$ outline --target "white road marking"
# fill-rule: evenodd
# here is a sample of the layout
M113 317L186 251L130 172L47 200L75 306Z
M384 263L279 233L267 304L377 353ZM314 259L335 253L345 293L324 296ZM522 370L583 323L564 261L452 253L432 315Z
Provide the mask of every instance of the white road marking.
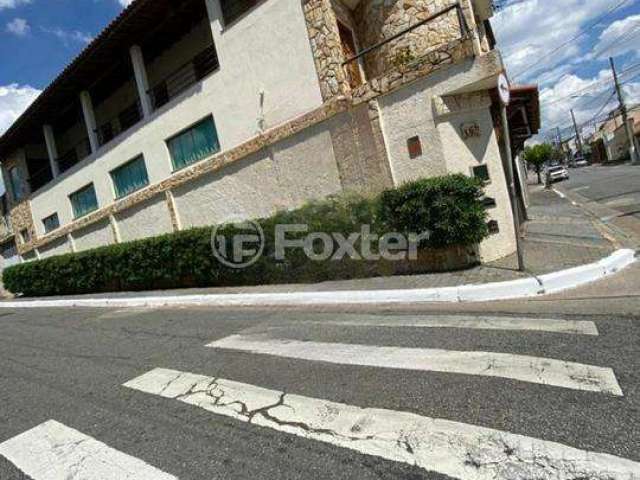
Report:
M535 478L562 480L585 478L616 480L640 480L640 463L611 455L581 450L565 445L506 432L447 420L431 418L411 413L384 409L368 409L314 398L299 396L232 381L172 370L156 369L126 383L125 387L194 405L210 412L279 431L399 462L415 465L425 470L450 476L462 480L528 480Z
M565 199L566 197L566 195L558 190L554 189L552 190L561 198Z
M515 318L492 316L476 316L454 315L439 316L423 315L418 316L410 315L387 315L383 316L369 315L348 315L349 320L333 320L332 317L323 315L320 320L295 322L298 324L308 324L337 325L371 327L405 327L428 328L451 328L489 330L528 331L598 336L598 329L593 321L577 321L557 319L535 318Z
M440 372L505 378L526 382L586 391L603 392L618 396L623 394L612 369L552 359L511 354L476 351L451 351L447 350L316 342L274 338L263 335L233 335L209 344L208 347L243 351L260 354L315 361L320 361L338 364Z
M36 480L177 480L177 478L161 471L134 457L127 455L75 430L55 421L51 420L0 444L0 455L5 457L26 475Z

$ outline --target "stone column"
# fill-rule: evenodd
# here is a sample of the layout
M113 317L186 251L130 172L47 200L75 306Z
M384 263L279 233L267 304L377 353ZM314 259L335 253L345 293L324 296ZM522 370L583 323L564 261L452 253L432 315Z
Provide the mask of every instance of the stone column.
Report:
M52 127L49 125L43 125L43 131L47 150L50 166L52 173L54 179L59 175L59 170L57 162L58 154L57 147Z
M99 144L96 129L96 123L94 109L90 95L88 91L82 91L80 94L80 98L84 120L89 140L92 153L94 153L99 149Z
M303 5L303 9L313 56L324 102L338 95L349 95L351 90L342 64L345 59L339 34L337 20L330 0L307 0Z
M144 119L150 116L153 110L151 102L148 93L149 89L149 85L145 63L141 47L137 45L133 45L130 49L130 55L134 73L138 96L141 106Z
M469 30L473 44L473 48L475 56L480 56L482 53L482 49L480 40L479 35L479 31L473 7L471 0L462 0L460 5L461 5Z

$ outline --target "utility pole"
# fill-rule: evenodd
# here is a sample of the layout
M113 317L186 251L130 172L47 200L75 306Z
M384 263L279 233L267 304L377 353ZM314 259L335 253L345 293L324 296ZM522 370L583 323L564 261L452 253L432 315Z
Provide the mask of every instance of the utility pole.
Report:
M640 160L638 157L638 153L635 147L634 134L628 120L628 114L621 86L617 74L613 57L610 57L610 62L615 84L615 86L619 102L623 122L626 132L628 144L628 148L632 164L636 165L640 164Z
M583 151L582 141L579 129L578 127L573 109L571 109L571 114L575 131L576 135L576 143L577 149L581 157L584 158Z

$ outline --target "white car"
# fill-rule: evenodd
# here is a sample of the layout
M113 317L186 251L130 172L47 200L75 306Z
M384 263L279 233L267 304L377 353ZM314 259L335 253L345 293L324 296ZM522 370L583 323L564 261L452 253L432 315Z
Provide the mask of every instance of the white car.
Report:
M569 172L565 167L561 166L556 166L548 168L547 173L549 175L551 182L561 181L569 179Z

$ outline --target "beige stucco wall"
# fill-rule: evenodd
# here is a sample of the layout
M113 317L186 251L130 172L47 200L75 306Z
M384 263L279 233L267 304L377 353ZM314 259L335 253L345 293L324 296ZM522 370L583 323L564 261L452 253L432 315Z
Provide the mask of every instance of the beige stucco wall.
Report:
M151 199L135 206L115 216L117 222L121 240L124 242L162 234L172 232L172 225L164 195L159 195Z
M470 174L473 166L487 164L492 180L485 190L488 196L495 198L498 206L489 210L490 219L499 221L500 233L489 237L480 247L481 259L486 262L512 254L515 249L515 237L511 210L504 170L489 108L491 103L488 95L463 96L454 100L443 101L441 97L461 89L477 78L472 60L448 68L392 94L380 97L381 119L394 181L396 185L420 178L452 173ZM409 158L407 139L417 135L421 139L423 155L413 160ZM461 123L476 123L480 128L480 137L462 140L460 130Z
M256 218L269 216L278 210L298 207L308 200L342 192L341 185L330 136L330 121L313 127L304 132L276 144L246 158L218 172L208 174L173 191L177 211L183 228L206 225L241 218Z
M223 29L217 17L217 0L208 0L213 14L212 30L221 64L221 69L174 99L152 115L40 190L31 203L38 234L44 234L41 219L57 211L62 225L72 222L72 213L68 195L90 183L94 183L100 207L113 203L114 195L109 172L143 152L145 158L151 184L171 176L172 166L165 140L186 127L209 115L214 115L222 150L230 149L257 134L261 114L260 92L264 92L264 126L269 127L297 116L321 105L322 101L301 7L300 0L271 0L260 5L229 28Z
M73 233L73 237L76 250L80 251L107 245L111 244L114 240L112 231L108 220L103 220Z
M62 255L67 253L71 253L71 248L68 241L64 237L55 241L40 249L39 250L41 260L52 256Z

